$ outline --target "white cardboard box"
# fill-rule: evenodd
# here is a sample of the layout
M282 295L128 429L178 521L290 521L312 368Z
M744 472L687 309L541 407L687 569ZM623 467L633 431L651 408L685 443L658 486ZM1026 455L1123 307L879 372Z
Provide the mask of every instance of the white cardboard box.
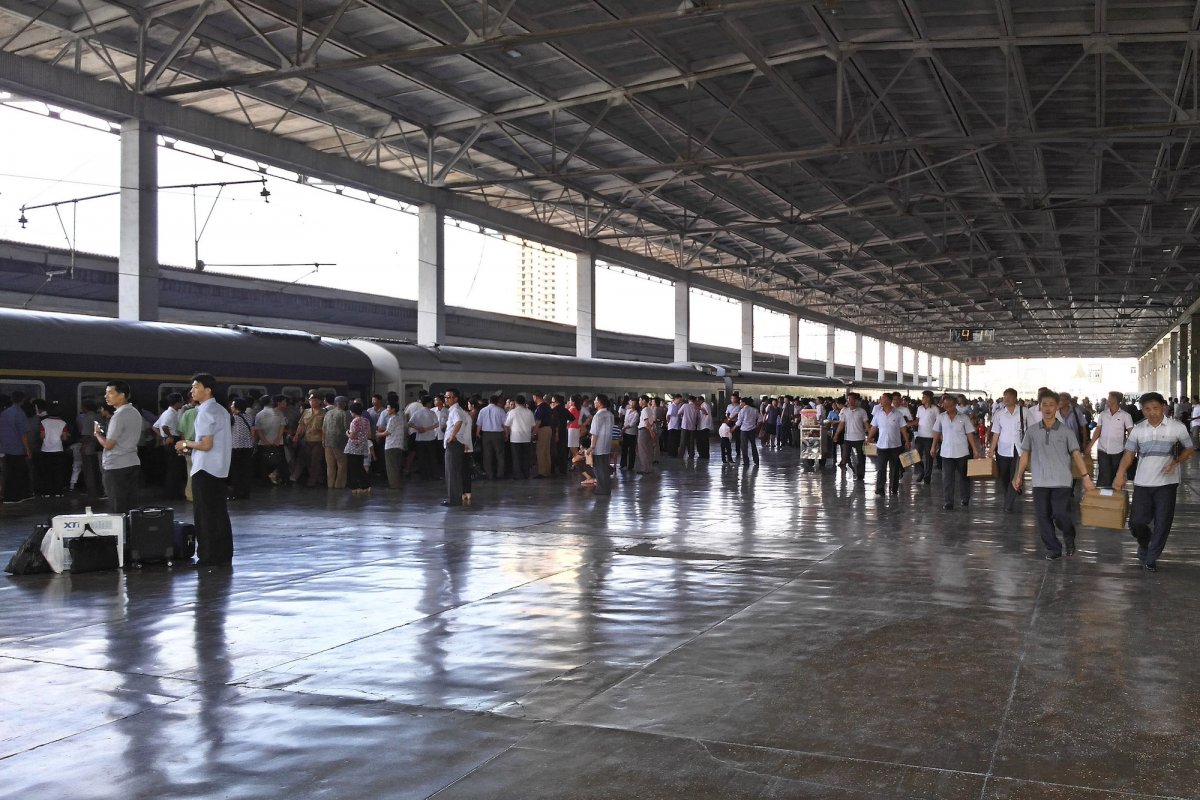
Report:
M64 545L65 540L83 535L87 525L99 536L117 536L118 561L120 567L124 567L125 523L124 514L95 514L89 506L83 514L53 516L51 522L52 528L42 540L42 552L52 569L57 573L70 570L70 552Z

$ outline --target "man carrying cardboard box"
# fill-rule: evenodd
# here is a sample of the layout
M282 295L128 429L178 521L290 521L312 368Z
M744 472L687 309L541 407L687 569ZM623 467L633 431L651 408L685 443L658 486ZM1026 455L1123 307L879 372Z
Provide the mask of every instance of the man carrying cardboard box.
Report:
M1142 396L1140 402L1145 419L1134 426L1125 444L1125 452L1113 483L1114 491L1122 490L1126 481L1126 473L1136 455L1140 461L1134 480L1134 492L1129 521L1130 532L1138 542L1138 558L1147 571L1157 572L1157 560L1164 548L1172 525L1179 482L1179 465L1191 458L1195 451L1187 430L1179 421L1166 417L1167 404L1161 394L1152 392Z
M1067 556L1075 553L1075 528L1069 505L1072 494L1071 465L1073 461L1080 472L1085 472L1083 480L1085 488L1090 491L1096 487L1086 472L1078 434L1058 418L1059 398L1053 391L1043 390L1039 394L1040 422L1026 431L1020 445L1021 456L1012 485L1019 492L1025 470L1032 460L1033 497L1038 530L1047 551L1046 558L1051 561L1061 558L1065 550ZM1060 542L1055 530L1056 526L1063 534L1064 542Z

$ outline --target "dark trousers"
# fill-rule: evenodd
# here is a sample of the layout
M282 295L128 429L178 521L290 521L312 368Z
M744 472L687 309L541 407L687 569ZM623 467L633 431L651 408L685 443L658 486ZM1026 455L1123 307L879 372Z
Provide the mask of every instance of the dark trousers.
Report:
M702 428L695 431L693 437L697 451L698 459L703 460L708 460L710 456L710 434L708 428Z
M251 489L253 480L253 448L234 448L231 452L230 473L229 477L230 493L234 499L249 499L251 495Z
M593 452L592 456L593 462L594 478L596 482L594 489L594 494L599 495L611 495L611 476L609 466L609 454L597 454Z
M141 466L125 467L127 468L103 470L103 481L106 493L108 497L110 512L115 513L123 513L138 507L137 498Z
M462 496L471 492L471 475L467 463L465 447L460 441L454 440L446 443L444 462L448 506L462 506Z
M999 485L996 492L1003 497L1003 511L1014 511L1016 498L1022 493L1013 487L1012 482L1016 475L1016 470L1019 463L1019 456L996 456Z
M565 429L560 431L560 435L556 437L551 446L551 474L556 474L567 475L570 468L570 457L566 442L566 434Z
M438 451L441 445L440 440L416 441L417 465L418 471L422 478L428 480L436 480L439 472L437 460L439 456Z
M853 471L857 480L864 480L866 460L865 454L863 449L864 441L860 440L855 441L849 440L845 440L842 444L842 458L844 463L848 463L850 467Z
M878 451L878 455L876 463L876 492L883 492L886 482L890 491L897 492L901 473L900 455L903 451L902 447L886 448L880 447Z
M634 468L636 459L637 439L636 433L629 433L623 432L621 439L620 468L630 470Z
M282 446L261 446L257 452L259 463L259 471L260 479L267 483L286 478L288 473L284 451Z
M914 437L914 444L922 460L914 468L913 480L926 482L927 484L931 482L933 467L931 453L932 437Z
M347 488L354 490L358 490L369 489L371 484L366 465L366 455L347 454Z
M751 457L755 465L759 465L759 455L757 449L757 437L755 431L741 431L739 438L741 458L743 464L748 465Z
M726 463L732 463L734 459L733 457L732 438L720 437L720 442L722 457L722 461Z
M971 495L971 483L967 477L967 464L969 456L951 458L943 456L943 466L942 473L944 502L953 504L957 498L964 502L969 502Z
M81 455L82 463L81 472L88 497L93 500L98 499L103 492L103 486L99 454L85 454Z
M1072 489L1068 487L1034 488L1032 493L1038 532L1047 550L1052 553L1062 553L1062 545L1056 533L1055 528L1062 531L1064 538L1071 543L1075 537L1075 528L1069 507ZM946 459L943 463L945 469Z
M173 446L163 448L163 455L165 463L164 492L167 497L174 499L183 498L187 480L187 463L184 457L176 452Z
M482 467L488 479L498 479L504 476L504 452L505 441L503 432L481 432Z
M732 441L735 452L735 460L740 460L743 454L742 433L740 429L736 427L732 427Z
M516 479L526 480L530 478L532 451L532 442L524 442L522 443L510 443L512 466L512 477Z
M1135 486L1129 521L1130 531L1139 544L1139 556L1145 564L1155 564L1164 549L1172 525L1176 502L1178 483L1154 487Z
M680 430L679 455L694 458L696 454L696 431L692 430Z
M233 551L232 529L227 507L225 479L214 476L203 470L194 473L192 477L193 505L198 561L201 566L229 565L232 561Z
M1113 454L1106 453L1102 451L1098 451L1097 455L1098 469L1099 467L1098 479L1096 484L1098 488L1111 488L1124 453L1120 452Z
M47 495L64 495L69 483L72 464L69 452L44 452L38 455L37 465L38 465L40 493Z
M23 500L31 496L31 484L30 463L24 454L19 455L4 455L4 501L11 502Z
M681 429L668 429L666 439L666 452L673 457L680 456Z

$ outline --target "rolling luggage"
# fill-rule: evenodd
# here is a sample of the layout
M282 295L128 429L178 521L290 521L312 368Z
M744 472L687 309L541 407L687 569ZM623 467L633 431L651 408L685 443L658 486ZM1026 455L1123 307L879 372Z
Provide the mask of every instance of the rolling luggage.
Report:
M13 575L27 575L53 572L41 551L42 542L53 526L48 523L40 523L35 525L33 533L21 544L6 566L5 571Z
M183 559L182 553L177 552L175 544L173 510L169 508L150 507L130 510L127 515L126 549L129 562L136 567L140 567L144 564L165 563L170 566L176 558Z
M173 538L175 551L177 558L190 559L194 557L196 552L196 541L194 524L176 520L173 525Z
M121 546L121 537L114 534L98 534L90 524L86 524L79 536L68 538L64 543L70 558L70 570L72 574L120 569L121 561L119 550Z
M83 535L85 530L100 536L115 536L117 540L117 550L118 566L124 566L124 558L125 516L120 514L94 514L89 506L83 514L57 515L51 519L51 529L43 538L41 551L52 570L59 573L71 570L71 551L64 545L69 540Z

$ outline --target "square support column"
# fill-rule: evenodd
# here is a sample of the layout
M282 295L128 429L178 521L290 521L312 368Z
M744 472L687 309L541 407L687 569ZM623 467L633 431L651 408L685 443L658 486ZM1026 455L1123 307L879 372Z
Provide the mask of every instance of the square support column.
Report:
M1190 324L1186 323L1179 328L1179 350L1178 367L1181 395L1189 397L1189 401L1194 395L1190 385L1190 362L1191 358L1190 349L1191 345L1190 336Z
M864 337L862 333L855 333L855 375L854 380L858 383L863 382L863 359Z
M932 386L934 373L933 368L934 357L931 353L927 353L926 381L925 386Z
M826 377L831 378L835 377L836 347L836 328L831 324L826 324L826 368L825 373Z
M576 253L577 279L576 283L577 289L576 308L577 312L576 329L576 357L591 359L596 357L597 342L595 311L596 277L594 258L590 253Z
M1194 314L1189 325L1190 337L1189 360L1188 364L1190 376L1189 383L1193 397L1200 396L1200 314Z
M740 367L742 371L748 372L753 370L754 335L754 307L752 302L747 300L741 300L741 352Z
M418 208L418 292L417 343L426 346L445 343L445 236L443 211L435 205L427 204Z
M1169 338L1169 358L1167 370L1168 383L1169 387L1167 397L1180 397L1179 385L1180 335L1180 331L1171 331Z
M118 318L125 320L158 321L159 315L158 207L157 135L144 121L128 120L121 124L120 143L120 213L118 284Z
M881 383L886 380L885 373L885 362L886 344L884 340L880 339L879 341L878 354L879 357L877 373L877 380Z
M674 351L673 362L691 362L690 345L690 282L682 280L677 280L674 286Z
M789 357L788 366L788 371L790 375L799 375L799 318L797 314L788 314L788 321Z

